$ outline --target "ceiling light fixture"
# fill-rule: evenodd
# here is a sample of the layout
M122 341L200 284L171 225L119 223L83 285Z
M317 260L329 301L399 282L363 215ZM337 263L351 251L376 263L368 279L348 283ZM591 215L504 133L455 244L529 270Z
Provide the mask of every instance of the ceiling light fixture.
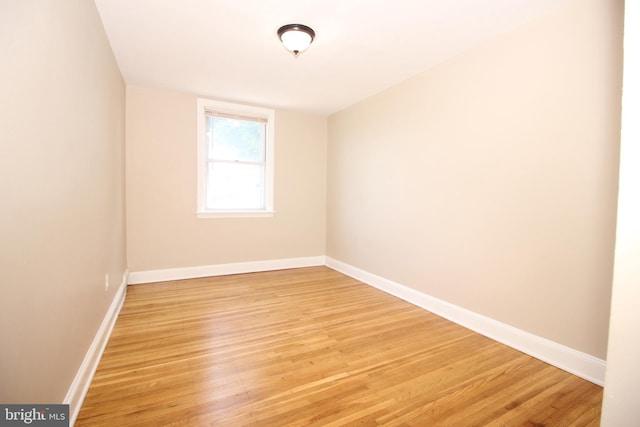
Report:
M291 51L295 57L308 48L311 43L315 38L315 34L314 30L307 26L300 24L289 24L283 26L278 29L277 33L281 41L287 50Z

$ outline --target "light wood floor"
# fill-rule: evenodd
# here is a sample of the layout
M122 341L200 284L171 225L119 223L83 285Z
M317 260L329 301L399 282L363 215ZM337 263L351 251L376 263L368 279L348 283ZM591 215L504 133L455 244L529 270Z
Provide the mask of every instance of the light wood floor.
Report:
M376 426L594 426L599 424L602 388L477 334L327 268L317 267L131 286L112 335L75 426L332 426L353 425Z

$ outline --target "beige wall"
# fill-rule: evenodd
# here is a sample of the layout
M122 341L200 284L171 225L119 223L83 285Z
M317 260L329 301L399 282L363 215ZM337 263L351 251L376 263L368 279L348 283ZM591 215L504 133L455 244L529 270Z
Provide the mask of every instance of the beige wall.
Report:
M554 12L450 60L433 69L336 114L329 118L327 241L328 256L511 325L600 358L605 358L613 259L620 120L622 1L574 0Z
M616 249L606 376L603 402L602 427L628 426L637 424L640 417L640 406L637 399L640 394L640 336L638 332L640 328L640 200L638 196L640 180L640 90L640 53L637 48L640 44L640 2L628 1L625 5L625 37L622 136L620 168L620 188L619 195Z
M61 403L112 301L126 269L124 207L124 84L105 35L93 0L18 0L0 2L0 226L0 403ZM110 276L111 288L105 292L105 274Z
M127 86L127 193L128 261L131 272L141 271L325 255L326 145L326 118L299 113L277 110L275 120L275 216L271 218L215 219L196 219L196 96L187 94L156 89Z

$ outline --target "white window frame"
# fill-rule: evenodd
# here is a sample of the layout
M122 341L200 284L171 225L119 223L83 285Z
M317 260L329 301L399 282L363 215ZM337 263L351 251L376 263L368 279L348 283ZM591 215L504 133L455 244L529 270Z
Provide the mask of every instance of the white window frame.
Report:
M197 102L197 209L196 214L197 218L231 218L254 217L270 217L274 215L274 159L275 111L271 109L206 99L198 97ZM265 152L265 182L264 188L265 208L261 210L216 210L206 209L207 158L206 149L207 144L206 137L206 115L207 111L253 118L266 119Z

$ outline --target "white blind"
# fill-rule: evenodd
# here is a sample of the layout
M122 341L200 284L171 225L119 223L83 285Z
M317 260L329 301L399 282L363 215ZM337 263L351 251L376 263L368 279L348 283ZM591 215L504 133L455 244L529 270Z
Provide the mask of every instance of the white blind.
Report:
M206 109L205 110L205 116L239 120L254 122L261 123L267 123L267 119L265 118L246 115L242 115L241 113L230 113L222 112Z

